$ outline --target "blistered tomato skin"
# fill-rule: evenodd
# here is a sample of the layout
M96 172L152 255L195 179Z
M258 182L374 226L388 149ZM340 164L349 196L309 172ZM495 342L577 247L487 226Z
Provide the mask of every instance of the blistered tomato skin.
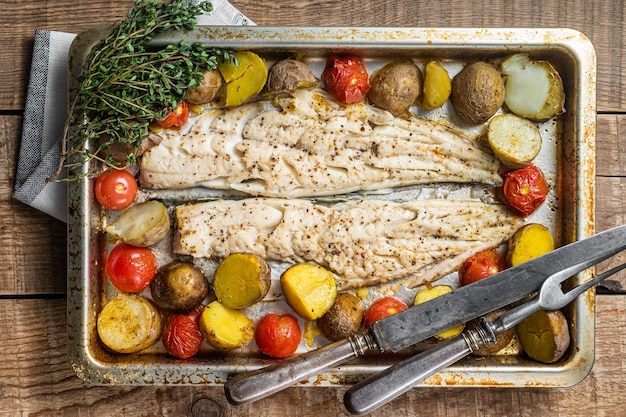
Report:
M506 204L514 211L524 216L532 214L545 200L547 196L549 188L547 183L542 173L539 168L533 165L529 165L520 169L508 172L504 176L503 193Z
M119 243L110 252L105 265L105 271L111 282L118 290L131 293L138 293L148 287L154 278L157 270L157 261L155 256L150 249L143 247L138 247L124 243Z
M506 259L494 250L486 250L473 255L464 262L459 271L459 278L460 284L464 286L488 277L506 269Z
M199 323L200 317L203 307L200 306L187 314L174 315L170 319L162 335L162 341L165 348L170 355L182 359L186 359L195 355L199 350L204 340L204 338L199 329Z
M156 125L163 128L180 128L187 120L189 116L189 107L187 101L182 101L174 110L169 112L162 120L155 121Z
M386 317L396 314L407 309L408 305L402 301L394 297L383 297L372 304L365 314L363 322L363 327L366 329L374 322Z
M284 358L291 355L296 351L302 337L302 331L297 320L294 316L288 314L282 315L271 313L263 317L256 326L255 333L255 342L264 354L276 358Z
M110 210L122 210L130 206L134 200L138 189L137 183L134 177L129 171L122 169L110 169L103 172L97 177L94 189L96 198L102 206Z
M322 74L322 79L325 85L325 89L332 95L339 100L347 104L355 103L361 101L367 93L371 87L369 83L369 77L365 63L359 56L345 56L331 55L328 59L324 70Z

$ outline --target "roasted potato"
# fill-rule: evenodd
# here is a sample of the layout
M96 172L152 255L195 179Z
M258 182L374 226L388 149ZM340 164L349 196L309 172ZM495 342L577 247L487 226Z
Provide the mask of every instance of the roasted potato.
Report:
M491 148L498 159L506 166L514 169L523 167L531 163L540 152L542 145L542 138L539 129L529 120L510 113L498 115L493 117L489 122L487 133L487 139Z
M211 346L220 350L231 350L246 346L254 339L254 322L249 318L240 310L231 309L225 306L218 301L212 301L202 312L199 325L200 331Z
M501 69L505 82L505 104L510 111L520 116L533 120L546 120L564 111L565 94L562 80L558 72L548 61L531 60L527 54L514 54L501 63Z
M208 103L216 98L224 82L222 76L218 70L203 70L203 79L198 87L188 88L186 96L186 100L191 104L198 105Z
M449 75L445 68L442 65L435 61L430 61L425 65L423 88L422 108L429 110L435 109L441 107L448 99L451 93L451 80Z
M170 219L165 205L158 201L152 200L131 206L126 209L110 224L106 227L106 231L114 237L134 246L146 247L154 245L158 243L166 237L170 229Z
M175 312L187 312L192 310L198 306L209 295L209 284L203 273L191 263L179 261L175 261L160 268L157 272L155 277L150 285L150 289L152 297L155 303L164 309Z
M348 338L356 333L361 326L364 314L364 307L360 298L353 294L345 292L338 295L332 307L321 317L316 321L323 335L331 341L336 341Z
M258 55L250 51L239 51L234 54L239 64L237 65L232 62L226 62L218 64L218 69L226 83L226 95L225 102L226 106L237 106L245 103L249 101L262 91L267 80L268 70L265 61Z
M367 94L369 101L378 107L388 111L396 116L405 112L415 103L420 95L422 87L422 74L419 68L411 62L394 62L386 65L377 71L372 75L370 80L371 88Z
M156 307L143 297L134 294L120 293L117 297L107 303L99 314L97 320L97 331L101 341L111 350L121 353L133 353L146 348L157 342L161 336L163 325L162 317Z
M294 311L303 318L309 320L316 320L325 314L332 306L337 295L337 290L334 276L331 272L320 266L308 263L300 263L290 267L282 273L280 283L287 302Z
M463 120L469 123L478 124L484 123L498 111L503 105L505 98L505 90L503 80L498 70L493 66L485 62L479 62L481 61L468 64L453 78L452 83L451 100L459 117Z
M271 269L267 262L263 259L253 254L245 253L236 253L228 256L221 262L216 271L214 276L213 287L215 295L220 302L227 307L235 309L239 309L247 307L263 299L269 290L271 282Z
M292 92L299 88L311 87L319 83L319 81L308 66L303 62L293 59L284 59L273 64L269 71L267 82L265 88L266 92L272 94L287 93Z
M551 233L547 227L541 224L535 223L529 223L518 229L509 241L509 249L507 255L507 263L511 266L515 266L545 254L555 249L554 240Z
M426 302L452 291L453 289L450 285L436 285L426 289L418 291L415 296L414 305L418 305ZM441 340L449 339L458 335L463 331L465 326L464 324L461 324L450 328L439 333L434 336L436 339Z
M494 355L509 345L515 334L515 327L501 332L496 335L496 342L491 344L484 345L472 352L473 355L482 356ZM508 310L503 308L488 313L484 317L488 322L492 322ZM478 321L472 321L466 325L468 329L472 329L476 327Z
M567 350L570 343L570 337L568 325L566 318L559 310L551 311L540 310L522 321L516 328L518 337L524 351L531 358L540 362L547 363L552 363L560 359Z

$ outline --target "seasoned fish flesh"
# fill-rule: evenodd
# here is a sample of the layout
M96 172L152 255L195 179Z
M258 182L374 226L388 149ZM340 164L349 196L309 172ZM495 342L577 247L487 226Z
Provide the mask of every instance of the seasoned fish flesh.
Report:
M397 202L378 200L363 200L327 206L308 201L267 198L250 198L241 200L224 200L181 205L175 208L177 224L173 247L175 253L200 258L222 258L235 252L250 252L269 260L288 262L311 261L328 268L336 274L338 287L342 289L370 286L414 275L411 281L413 286L437 279L457 269L463 261L476 252L497 246L511 237L522 224L522 219L510 213L504 206L471 200L465 201L438 199Z
M181 130L162 130L155 145L144 153L140 162L140 182L143 187L158 189L200 186L237 191L254 196L293 198L339 194L362 190L375 190L415 184L448 182L500 184L499 163L493 155L462 134L440 124L420 118L403 119L394 117L388 112L363 103L345 105L338 102L319 89L300 89L292 96L278 100L279 107L269 102L256 102L228 109L215 108L191 118Z

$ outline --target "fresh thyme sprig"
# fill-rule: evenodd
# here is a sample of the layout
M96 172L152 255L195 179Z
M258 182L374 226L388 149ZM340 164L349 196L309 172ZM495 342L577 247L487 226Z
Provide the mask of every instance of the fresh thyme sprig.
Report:
M148 45L154 36L168 30L180 31L193 29L196 24L196 16L203 12L213 10L210 2L192 4L186 0L173 0L169 3L160 3L155 0L137 0L134 6L120 23L92 49L85 60L74 99L70 106L64 133L61 158L58 169L48 180L58 180L63 167L67 168L67 180L80 179L83 175L75 169L95 158L110 166L119 167L136 164L135 151L149 134L148 124L154 120L163 118L170 109L174 109L185 97L187 88L199 86L203 69L215 69L219 62L234 61L233 51L209 47L199 42L190 44L184 40L159 50L148 50ZM107 150L117 144L123 144L131 150L124 162L115 161Z

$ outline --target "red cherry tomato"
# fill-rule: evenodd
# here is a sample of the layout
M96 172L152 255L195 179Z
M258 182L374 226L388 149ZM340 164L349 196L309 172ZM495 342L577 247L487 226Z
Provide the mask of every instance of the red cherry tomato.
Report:
M486 278L499 272L506 268L506 260L499 253L492 249L477 253L466 260L462 265L459 271L459 280L462 285L467 285L473 282Z
M369 77L365 63L360 57L354 56L343 56L331 55L328 59L324 70L322 74L322 79L328 92L336 98L341 101L348 104L358 102L362 100L371 87L368 81Z
M142 247L138 247L124 243L120 243L112 249L107 259L105 267L105 271L114 286L121 291L133 293L137 293L148 287L152 281L157 271L157 261L155 256L150 249Z
M523 168L508 172L504 176L503 192L507 205L513 210L524 216L528 216L533 212L545 201L548 191L548 185L542 173L539 168L533 165L530 165Z
M189 116L189 109L187 101L182 101L174 110L169 112L163 119L155 121L155 124L160 127L167 128L180 128L187 120Z
M394 297L384 297L374 302L367 311L364 317L363 326L367 329L373 322L408 309L408 305L402 301Z
M162 334L162 341L165 348L170 355L182 359L190 358L198 352L204 340L203 336L199 329L199 323L202 310L201 306L187 314L181 314L172 316Z
M134 201L138 188L137 183L133 175L126 170L120 169L110 169L101 173L96 180L95 187L95 196L99 203L104 207L111 210L122 210L128 207Z
M282 315L271 313L263 317L258 324L255 330L255 341L263 353L274 358L284 358L294 353L299 345L302 336L302 332L297 320L294 316L288 314Z

